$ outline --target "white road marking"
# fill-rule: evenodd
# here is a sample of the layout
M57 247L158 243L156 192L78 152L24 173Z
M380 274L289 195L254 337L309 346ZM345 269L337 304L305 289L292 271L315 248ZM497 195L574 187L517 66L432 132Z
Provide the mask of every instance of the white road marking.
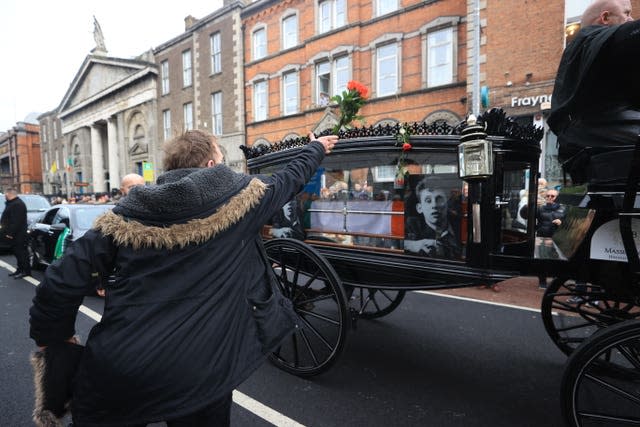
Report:
M522 310L529 311L541 314L541 309L536 309L509 304L502 303L490 301L480 300L471 298L439 293L431 291L414 291L414 292L446 298L461 300L472 302L498 306Z
M248 396L234 389L233 394L233 401L240 406L253 413L264 420L278 427L305 427L304 424L299 423L292 419ZM79 311L98 323L103 317L97 312L84 305L80 305ZM11 265L1 260L0 261L0 267L1 267L14 273L15 268ZM31 276L28 276L23 279L35 286L38 286L40 282Z

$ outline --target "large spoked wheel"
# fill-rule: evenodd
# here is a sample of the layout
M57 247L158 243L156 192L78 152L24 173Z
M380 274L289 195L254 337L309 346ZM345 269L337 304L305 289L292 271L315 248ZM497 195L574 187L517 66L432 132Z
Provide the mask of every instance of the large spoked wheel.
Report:
M544 295L541 308L543 323L548 334L561 351L569 355L586 339L602 328L610 326L625 320L640 319L640 308L635 301L623 301L607 293L602 287L589 283L581 284L567 278L556 278L549 286Z
M350 319L347 301L341 282L333 268L316 250L304 243L293 239L273 239L265 243L266 252L276 274L283 294L290 299L296 312L300 318L299 327L293 335L285 340L279 348L270 356L270 360L281 369L299 376L308 377L320 374L330 368L343 351L347 333L350 327Z
M582 344L568 360L561 387L563 417L568 426L623 426L640 425L640 321L631 320L603 329Z
M404 290L376 289L370 288L354 287L348 286L347 291L350 305L359 317L365 319L373 319L382 317L387 315L394 311L400 304L404 298L406 293Z

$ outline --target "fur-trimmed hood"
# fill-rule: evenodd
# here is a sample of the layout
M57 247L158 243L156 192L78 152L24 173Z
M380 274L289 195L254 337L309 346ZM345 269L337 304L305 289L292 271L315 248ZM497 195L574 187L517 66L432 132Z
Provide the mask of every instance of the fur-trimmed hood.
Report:
M258 205L268 186L259 179L234 172L222 164L212 168L180 169L167 172L159 177L157 185L134 187L128 195L122 199L116 207L96 220L95 228L105 235L112 237L117 245L130 245L135 249L146 248L167 249L205 242L238 222L249 210Z

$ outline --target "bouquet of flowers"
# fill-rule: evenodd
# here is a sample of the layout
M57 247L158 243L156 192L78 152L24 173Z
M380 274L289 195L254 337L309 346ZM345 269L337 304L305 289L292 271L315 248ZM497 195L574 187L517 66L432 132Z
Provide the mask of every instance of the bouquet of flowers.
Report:
M358 115L359 110L365 103L368 93L368 89L361 83L353 80L348 82L346 91L343 91L341 95L336 95L331 97L331 101L337 103L340 110L340 119L333 129L334 133L338 133L342 127L348 129L352 121L357 120L364 123L364 118Z

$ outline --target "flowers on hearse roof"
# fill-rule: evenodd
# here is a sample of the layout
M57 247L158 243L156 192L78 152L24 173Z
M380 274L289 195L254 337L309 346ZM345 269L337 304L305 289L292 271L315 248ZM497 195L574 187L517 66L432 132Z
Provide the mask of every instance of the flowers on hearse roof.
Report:
M364 105L368 95L368 90L366 86L359 82L351 79L347 84L346 90L342 92L342 94L331 97L331 101L335 102L340 110L340 117L338 123L334 126L333 131L337 134L342 128L349 129L353 121L357 120L363 123L364 119L362 116L358 115L360 108Z
M404 182L404 177L408 172L408 168L406 162L407 153L412 149L412 144L411 146L410 139L411 131L406 123L399 127L398 133L396 135L396 146L401 148L401 153L398 159L396 171L396 180L397 182L401 181Z

